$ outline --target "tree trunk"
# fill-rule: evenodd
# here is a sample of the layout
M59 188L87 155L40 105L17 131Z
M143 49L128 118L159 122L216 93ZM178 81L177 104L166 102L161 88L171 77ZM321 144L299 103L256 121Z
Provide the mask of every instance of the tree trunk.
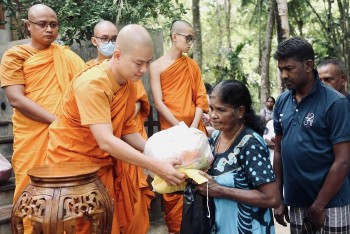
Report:
M278 14L278 15L280 19L282 32L282 39L285 40L289 37L289 26L288 15L288 11L287 0L277 0Z
M265 103L267 98L270 94L270 90L269 71L269 67L271 51L271 47L272 39L274 24L275 24L274 17L275 12L274 9L274 1L276 0L270 0L268 14L267 22L266 26L266 30L264 46L262 53L261 68L261 85L260 94L261 108L265 107Z
M227 46L228 48L232 48L231 37L231 30L230 26L231 22L230 24L231 18L231 0L226 0L225 3L225 7L226 24L227 40Z
M196 60L201 70L202 70L202 44L201 31L200 14L200 10L199 3L200 5L200 0L192 0L192 8L193 22L194 34L195 40L193 44L193 56L194 60Z
M274 6L276 13L276 24L278 44L285 40L289 37L289 32L288 13L287 0L274 0ZM281 81L279 73L279 71L277 71L278 76L277 80L278 88L279 86L278 93L279 94L283 93L284 88Z
M350 54L349 44L348 44L350 39L349 34L350 29L349 28L350 19L349 14L349 8L346 6L349 6L349 0L338 0L338 6L340 14L340 24L342 32L341 41L340 39L341 47L341 53L344 57L343 59L346 71L346 74L348 78L347 86L347 90L349 90L350 86L350 80L349 82L350 75L349 71L350 67L350 63L349 52Z

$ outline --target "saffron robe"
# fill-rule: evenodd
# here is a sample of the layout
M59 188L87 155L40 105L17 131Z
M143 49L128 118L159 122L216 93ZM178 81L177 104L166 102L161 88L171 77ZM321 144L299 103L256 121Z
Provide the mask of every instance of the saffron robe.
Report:
M47 111L57 116L59 113L59 104L72 78L86 66L81 58L73 52L68 47L52 44L49 48L42 50L38 50L26 44L13 47L6 52L2 59L0 71L1 85L2 87L14 85L24 85L25 96L40 106ZM27 186L30 180L27 175L27 171L32 168L43 164L48 142L48 130L49 124L36 121L24 116L18 109L13 109L13 130L14 138L12 164L15 175L16 183L16 187L14 195L14 203L16 202L24 188Z
M113 218L112 233L120 233L119 219L122 220L125 216L128 224L129 222L125 207L129 208L128 204L133 204L135 197L132 192L133 188L131 180L127 173L117 175L115 159L107 153L101 150L88 125L97 124L112 124L114 135L119 138L123 135L125 135L137 132L137 127L133 118L135 107L135 93L134 84L128 80L120 87L108 66L108 60L87 68L87 69L74 79L69 91L62 102L62 112L58 119L50 126L49 133L50 137L46 162L49 163L55 163L64 161L92 162L102 167L98 172L98 176L107 189L111 197L114 201L114 211ZM80 233L89 233L89 225L83 225L78 227ZM125 186L121 190L121 185Z
M95 64L96 64L95 61L95 59L92 59L86 62L87 67L88 66L91 66Z
M160 78L163 102L172 113L178 121L184 121L190 127L195 115L196 107L202 108L203 112L207 113L209 108L206 90L203 82L198 64L192 59L186 56L182 56L160 74ZM183 195L175 194L164 194L163 196L165 208L165 221L168 227L169 232L179 233L182 219ZM161 129L166 129L173 126L169 123L160 114L159 118L161 126ZM197 128L207 133L201 117L201 119Z
M119 160L117 162L117 176L121 172L129 175L124 177L125 178L130 177L132 184L134 188L133 191L126 192L122 183L120 187L123 188L123 193L126 193L125 196L133 197L134 200L130 199L129 207L125 207L125 212L129 214L120 220L119 219L122 233L127 234L132 234L136 233L143 234L147 234L149 227L149 212L151 201L154 197L154 193L149 188L147 181L147 177L144 172L144 169ZM146 130L144 126L144 123L150 112L150 106L146 92L141 80L134 82L136 94L136 102L140 102L141 106L140 110L135 117L135 121L139 132L146 141L148 139Z

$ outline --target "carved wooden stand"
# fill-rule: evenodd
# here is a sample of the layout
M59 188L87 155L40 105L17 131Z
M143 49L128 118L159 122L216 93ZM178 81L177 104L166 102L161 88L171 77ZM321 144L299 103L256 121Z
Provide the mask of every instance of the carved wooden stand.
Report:
M30 221L33 228L33 233L55 234L66 233L75 233L76 229L76 222L77 218L81 218L90 222L90 233L111 233L113 210L112 200L103 184L98 178L96 174L100 167L94 164L88 163L77 163L71 162L67 163L51 164L29 170L27 174L31 177L31 182L24 190L14 206L12 212L12 233L24 233L23 220L26 216Z

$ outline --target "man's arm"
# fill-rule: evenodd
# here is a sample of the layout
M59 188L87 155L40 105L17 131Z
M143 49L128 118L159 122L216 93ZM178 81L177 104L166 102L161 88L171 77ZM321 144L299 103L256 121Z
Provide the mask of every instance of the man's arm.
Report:
M198 128L199 123L202 118L203 112L203 110L201 108L197 107L196 108L194 119L193 122L192 122L190 127Z
M325 216L324 211L325 207L336 194L339 190L344 182L344 180L348 174L350 170L350 141L343 142L333 145L333 150L335 159L328 173L324 183L313 204L309 207L307 211L307 215L311 223L317 228L321 228L324 223Z
M129 134L122 136L121 140L122 139L123 140L134 148L142 152L144 151L145 146L146 142L139 133L131 133L133 134Z
M287 225L286 221L289 222L289 217L287 207L284 205L283 200L283 168L281 154L281 147L282 135L276 135L275 139L274 156L273 164L273 168L276 178L276 182L279 189L279 194L281 198L281 202L279 208L274 209L274 214L276 221L280 224L284 226L288 226Z
M27 117L33 120L49 124L56 120L57 117L51 113L45 110L40 106L36 103L29 99L25 96L24 87L24 85L13 85L9 86L3 87L5 94L9 101L12 107L15 108Z
M174 126L179 124L179 122L168 108L163 102L162 92L161 88L160 79L160 71L158 66L157 68L157 64L152 63L150 66L150 81L153 98L155 106L155 107L160 114L164 117L167 122Z
M184 181L184 174L179 173L175 170L174 165L180 164L180 160L175 158L167 160L157 161L152 158L148 157L135 149L122 140L118 138L113 135L113 129L111 124L94 124L89 126L91 131L99 146L101 150L106 152L115 158L140 167L144 168L153 172L165 180L171 185L175 185L179 184ZM130 138L131 137L127 135L126 140L130 140ZM132 135L131 139L133 139Z

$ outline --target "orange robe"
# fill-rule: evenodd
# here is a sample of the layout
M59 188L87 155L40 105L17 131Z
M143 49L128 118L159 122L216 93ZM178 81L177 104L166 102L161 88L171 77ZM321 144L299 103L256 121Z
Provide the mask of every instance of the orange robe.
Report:
M208 112L208 103L206 90L203 82L198 64L192 59L186 56L182 56L161 73L160 77L162 94L164 103L170 111L171 111L178 121L184 121L190 127L195 115L196 107L201 108L205 113ZM183 195L177 194L164 194L163 196L165 208L165 221L168 227L168 231L174 233L179 233L182 219ZM159 119L163 130L173 126L169 123L160 114ZM198 126L199 129L206 133L206 130L202 120L201 120Z
M119 219L127 216L124 203L128 204L129 200L135 200L134 196L124 196L125 192L133 188L131 181L119 175L118 178L122 178L126 183L122 190L120 187L120 180L116 178L116 171L115 160L107 153L101 150L88 125L97 124L106 124L111 123L113 128L113 134L117 137L137 132L137 127L133 118L135 107L135 91L133 83L128 81L120 87L108 66L108 62L104 61L94 66L90 67L74 79L69 91L62 102L62 112L58 119L50 126L49 133L50 137L46 162L49 163L55 163L65 161L91 162L101 166L98 175L101 180L107 188L110 195L114 202L114 213L113 218L112 233L120 233ZM89 225L83 225L83 229L79 230L80 232L89 233Z
M134 198L134 200L129 199L129 205L125 207L125 211L129 214L118 221L124 234L146 234L149 228L149 212L151 200L154 198L154 193L149 188L147 181L147 177L144 172L143 168L138 167L119 160L117 162L117 175L125 173L124 179L130 179L132 183L133 187L132 191L125 191L126 186L120 183L120 190L124 190L125 195L124 197L129 196ZM141 80L134 83L136 91L136 102L140 102L141 106L140 110L135 117L135 121L139 132L144 139L148 139L146 130L144 126L144 123L150 112L150 107L147 95ZM120 179L121 183L123 179Z
M39 105L47 111L55 115L59 115L59 104L67 87L74 76L86 66L79 56L72 52L69 48L54 44L47 49L43 50L38 50L28 45L21 45L13 47L4 54L1 65L0 74L2 87L14 85L24 85L25 96ZM14 138L12 164L15 175L16 183L16 187L13 201L16 202L22 191L26 187L30 180L27 175L27 171L32 168L43 164L48 142L48 130L49 124L44 123L33 120L25 116L18 110L14 108L13 113Z
M96 64L95 61L95 59L92 59L86 62L87 67L88 66L91 66L95 64Z

